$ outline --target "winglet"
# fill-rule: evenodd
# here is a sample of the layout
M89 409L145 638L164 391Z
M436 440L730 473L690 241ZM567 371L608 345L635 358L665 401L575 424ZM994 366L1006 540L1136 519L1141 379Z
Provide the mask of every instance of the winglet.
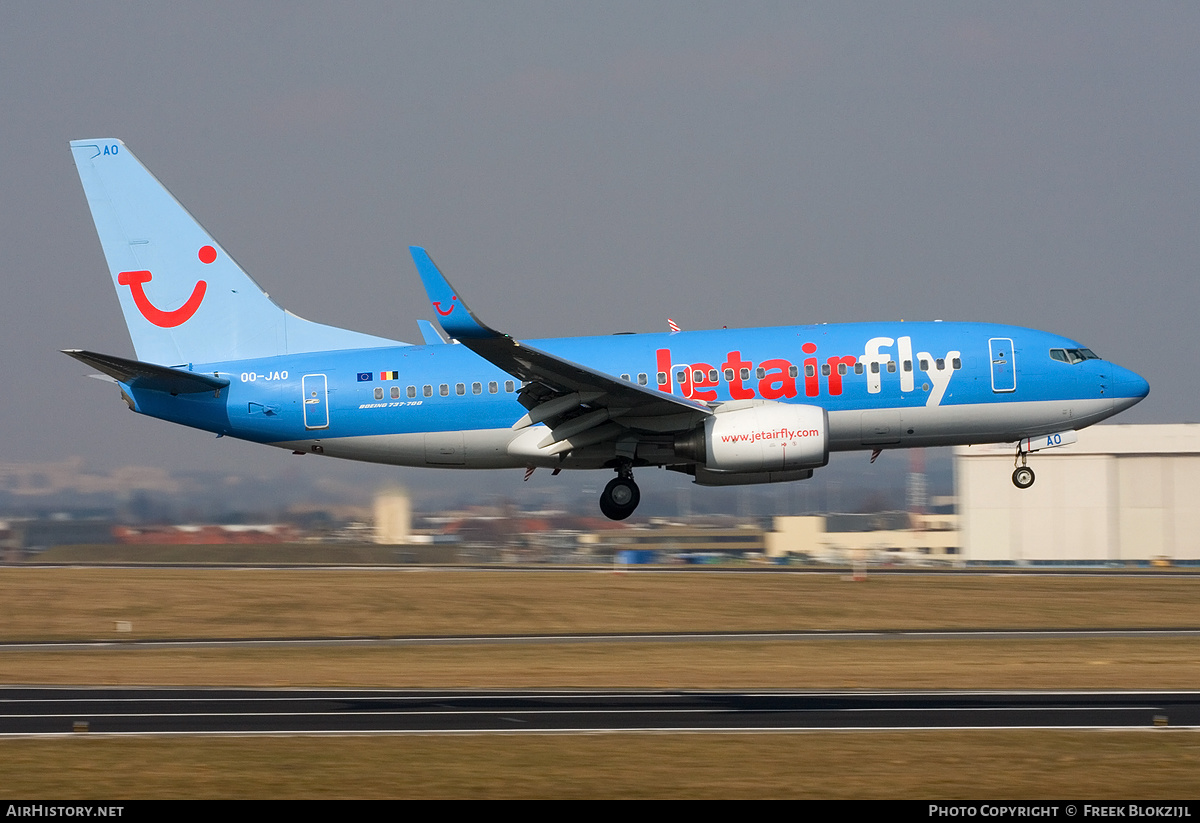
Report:
M437 316L437 320L451 338L481 338L498 337L503 336L477 319L444 276L423 247L411 246L410 251L430 301Z

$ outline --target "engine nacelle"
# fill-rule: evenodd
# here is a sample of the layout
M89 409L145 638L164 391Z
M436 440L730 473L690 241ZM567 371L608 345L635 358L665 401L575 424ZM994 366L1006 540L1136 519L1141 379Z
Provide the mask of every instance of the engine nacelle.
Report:
M726 403L719 406L702 427L676 439L675 452L702 465L712 472L748 473L793 471L822 467L828 463L828 416L825 409L811 405L792 405L774 401L752 400Z
M677 471L692 476L695 484L702 486L733 486L788 482L792 482L810 479L813 474L813 469L766 472L733 472L711 471L699 465L691 464L686 466L667 466L669 470Z

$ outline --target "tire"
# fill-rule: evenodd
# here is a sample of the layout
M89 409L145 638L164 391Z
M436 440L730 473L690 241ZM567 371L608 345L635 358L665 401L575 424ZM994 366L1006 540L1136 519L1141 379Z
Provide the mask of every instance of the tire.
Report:
M1020 467L1014 470L1012 477L1012 481L1015 486L1020 489L1026 489L1032 486L1035 480L1035 475L1032 469L1025 467Z
M634 480L622 478L614 478L605 488L600 498L600 507L603 514L611 520L623 520L630 516L635 510L640 502L640 491Z

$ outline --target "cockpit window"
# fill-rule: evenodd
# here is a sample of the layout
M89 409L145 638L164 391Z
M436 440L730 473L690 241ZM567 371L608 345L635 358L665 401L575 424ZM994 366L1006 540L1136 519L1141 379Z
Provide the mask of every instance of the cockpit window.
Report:
M1074 364L1081 363L1087 360L1100 360L1099 356L1087 348L1070 349L1054 348L1049 351L1051 359L1070 364Z

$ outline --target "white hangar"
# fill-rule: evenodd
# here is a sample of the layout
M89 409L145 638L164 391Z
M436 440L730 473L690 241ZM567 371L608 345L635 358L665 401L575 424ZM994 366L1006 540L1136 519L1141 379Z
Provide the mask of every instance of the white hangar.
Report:
M960 560L973 564L1133 564L1168 561L1173 564L1200 565L1200 424L1165 424L1157 425L1097 425L1078 432L1078 443L1030 454L1028 464L1037 474L1032 488L1016 489L1011 478L1014 466L1015 445L956 447L955 467L962 554Z

